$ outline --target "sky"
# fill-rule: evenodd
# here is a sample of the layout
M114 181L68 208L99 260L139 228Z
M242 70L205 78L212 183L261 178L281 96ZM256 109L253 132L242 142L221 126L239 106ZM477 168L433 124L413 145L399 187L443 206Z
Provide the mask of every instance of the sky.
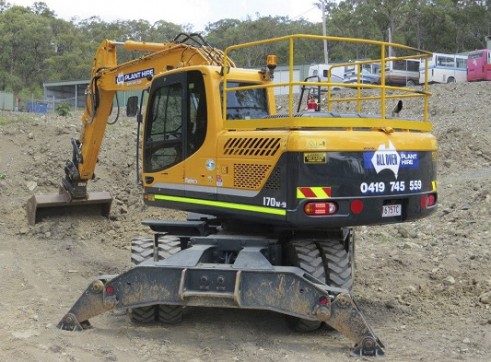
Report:
M244 20L249 16L255 20L257 12L262 16L287 16L292 20L304 19L316 23L321 21L321 11L315 6L316 0L176 0L140 0L136 1L114 0L80 0L76 1L58 0L38 0L47 4L48 8L55 12L56 16L68 21L86 19L96 15L106 22L112 22L118 20L137 20L142 19L153 23L160 20L182 25L189 24L193 25L192 31L203 31L208 23L213 23L219 20L229 18ZM7 0L11 5L32 6L36 0Z

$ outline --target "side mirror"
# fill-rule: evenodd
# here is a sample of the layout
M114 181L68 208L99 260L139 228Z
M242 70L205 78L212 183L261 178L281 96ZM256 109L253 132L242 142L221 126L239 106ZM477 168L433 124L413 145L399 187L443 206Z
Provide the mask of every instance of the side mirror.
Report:
M138 97L136 96L130 96L127 101L126 108L126 115L129 117L133 117L137 115L139 109L138 106Z

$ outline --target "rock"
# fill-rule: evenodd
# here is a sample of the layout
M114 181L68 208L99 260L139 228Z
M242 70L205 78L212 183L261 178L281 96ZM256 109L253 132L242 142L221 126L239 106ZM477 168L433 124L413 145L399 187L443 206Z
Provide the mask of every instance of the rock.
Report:
M26 184L27 188L31 191L33 191L37 188L38 184L36 182L32 181L30 181L26 182Z
M479 301L484 304L491 304L491 291L490 291L482 294L481 295L479 298Z
M445 278L443 282L446 285L454 285L456 282L454 277L450 276L449 276Z
M28 233L29 231L28 227L24 226L19 230L19 234L24 235Z
M12 332L12 336L18 339L26 339L39 335L39 332L38 332L34 330L23 330L25 331L20 331Z
M404 238L409 238L410 235L407 229L406 228L401 226L401 227L397 228L399 229L397 230L399 235Z
M406 249L418 249L422 248L421 245L417 244L413 242L406 242L403 244L403 248Z
M396 299L392 299L388 301L386 301L385 306L388 309L392 309L396 308L398 304Z

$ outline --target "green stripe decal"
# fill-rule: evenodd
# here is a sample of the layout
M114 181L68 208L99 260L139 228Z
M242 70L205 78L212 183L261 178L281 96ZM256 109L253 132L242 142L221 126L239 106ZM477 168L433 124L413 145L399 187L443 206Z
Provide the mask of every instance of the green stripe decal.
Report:
M255 206L240 204L207 200L189 198L173 196L155 194L154 196L155 200L159 200L170 201L174 202L195 204L209 206L247 211L285 216L287 211L282 209L277 209L259 206Z

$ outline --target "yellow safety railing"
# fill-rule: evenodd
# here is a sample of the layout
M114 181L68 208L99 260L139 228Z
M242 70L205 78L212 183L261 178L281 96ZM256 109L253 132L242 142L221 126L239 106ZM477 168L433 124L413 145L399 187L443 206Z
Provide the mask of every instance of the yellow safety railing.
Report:
M223 72L223 114L226 115L226 105L227 93L232 91L263 88L288 87L288 113L279 118L270 117L266 119L242 120L230 120L224 119L224 128L248 128L265 127L269 128L284 127L298 128L307 127L387 127L427 131L431 129L428 118L428 104L430 95L428 85L428 60L433 53L408 46L392 43L371 40L337 37L298 34L230 46L224 51L225 59L224 69L228 69L228 64L230 53L239 49L281 42L287 42L289 46L288 61L288 82L274 82L237 88L227 87L228 70ZM379 47L380 58L333 64L328 70L327 81L314 82L298 81L294 80L294 66L295 44L296 40L326 41L333 42L366 45ZM386 84L386 69L391 62L410 59L425 60L425 82L420 86L415 87L397 86ZM294 90L295 86L312 87L320 87L327 90L326 103L321 105L328 111L314 115L298 114L294 113ZM421 99L422 107L420 120L397 118L387 115L388 102L397 99L410 99L412 98ZM351 83L332 82L332 73L335 67L355 66L356 82ZM380 63L380 80L378 84L368 84L362 82L362 65ZM355 112L332 115L334 105L343 103L350 104L353 101L356 105ZM361 114L364 110L364 106L368 103L378 102L377 112L369 112ZM410 55L388 57L386 54L389 47ZM336 88L355 90L354 94L348 94L332 91Z

